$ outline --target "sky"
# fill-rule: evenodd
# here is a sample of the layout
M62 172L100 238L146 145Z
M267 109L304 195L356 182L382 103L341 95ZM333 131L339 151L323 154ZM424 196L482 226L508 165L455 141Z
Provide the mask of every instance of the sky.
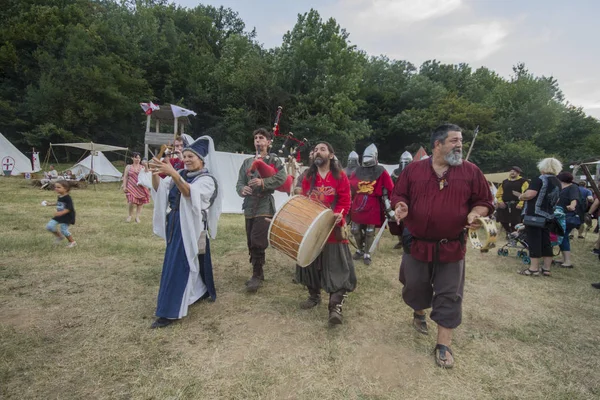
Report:
M315 8L324 20L332 17L350 34L349 41L370 55L386 55L391 59L406 60L418 66L425 61L435 59L444 63L467 63L474 69L483 65L508 78L512 73L512 67L522 61L535 76L552 76L556 79L568 102L583 109L588 114L600 119L600 25L597 21L600 10L600 1L592 0L384 0L218 0L214 1L172 0L185 8L201 4L226 7L238 12L248 31L256 28L258 41L268 48L280 46L284 33L293 28L298 15Z

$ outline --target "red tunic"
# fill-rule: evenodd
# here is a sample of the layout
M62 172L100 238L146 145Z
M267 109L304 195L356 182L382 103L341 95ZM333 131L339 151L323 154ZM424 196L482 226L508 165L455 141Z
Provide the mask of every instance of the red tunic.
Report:
M470 162L464 162L459 166L450 167L443 179L438 178L431 164L431 158L410 163L399 177L393 192L391 201L393 208L400 200L408 204L408 216L403 220L405 225L414 237L411 249L411 255L419 261L428 262L433 261L436 243L426 241L448 239L447 243L439 244L439 263L455 262L463 259L466 251L466 246L455 240L461 236L466 225L468 213L476 206L484 206L488 208L490 214L494 211L493 198L486 180L479 168Z
M352 201L351 214L351 221L359 224L363 224L381 226L385 218L384 213L385 209L382 201L383 189L386 188L390 197L394 187L392 179L387 171L383 170L380 176L375 181L365 181L358 179L355 172L350 178L350 183L354 197Z
M305 176L302 182L302 193L313 200L317 201L330 208L335 200L335 205L333 208L333 213L342 213L344 217L338 225L345 226L345 217L350 210L351 201L350 194L350 187L348 179L344 172L340 170L340 177L337 181L329 171L324 179L320 175L317 171L314 186L311 191L311 186L313 178L309 178ZM330 243L349 243L347 240L339 242L336 239L333 231L326 242Z

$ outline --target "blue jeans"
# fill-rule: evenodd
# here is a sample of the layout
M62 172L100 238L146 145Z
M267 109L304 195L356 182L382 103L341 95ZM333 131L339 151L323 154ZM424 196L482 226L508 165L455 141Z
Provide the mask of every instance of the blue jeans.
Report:
M68 224L64 223L60 223L53 219L51 220L50 220L46 226L46 229L51 232L58 232L58 229L60 229L60 233L64 236L67 237L71 236L71 234L68 229Z
M577 227L577 225L566 223L565 235L562 242L559 247L560 247L561 251L571 251L570 244L570 240L569 235L571 231Z

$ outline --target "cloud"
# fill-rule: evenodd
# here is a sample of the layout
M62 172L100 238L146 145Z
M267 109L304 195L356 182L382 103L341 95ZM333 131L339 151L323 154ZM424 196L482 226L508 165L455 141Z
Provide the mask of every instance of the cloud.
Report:
M508 27L500 21L492 21L487 23L482 23L460 26L454 29L440 34L438 38L439 42L446 44L442 48L441 57L451 59L473 61L481 61L502 48L509 33Z
M361 20L374 23L379 26L382 24L392 24L392 27L401 22L416 22L438 17L449 13L459 8L462 4L462 0L358 0L354 0L352 5L357 8L362 10L358 12L357 17ZM346 7L348 3L345 1L340 1L338 5Z

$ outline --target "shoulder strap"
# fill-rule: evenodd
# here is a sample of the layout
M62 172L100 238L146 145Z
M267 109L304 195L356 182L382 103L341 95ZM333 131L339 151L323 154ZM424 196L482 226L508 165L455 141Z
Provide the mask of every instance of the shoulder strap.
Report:
M209 177L213 180L215 187L215 189L210 199L209 200L209 208L212 206L218 194L219 187L217 179L212 175L210 173L207 173L199 175L192 181L192 183L196 181L198 179L204 177Z

